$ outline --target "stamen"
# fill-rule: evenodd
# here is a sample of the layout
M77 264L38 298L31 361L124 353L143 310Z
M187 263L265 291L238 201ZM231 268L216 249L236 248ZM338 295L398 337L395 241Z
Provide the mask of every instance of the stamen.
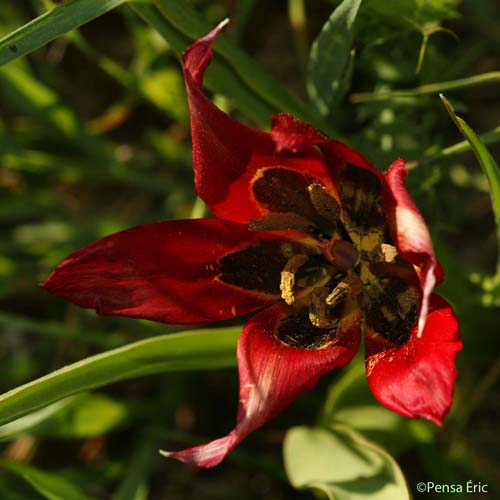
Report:
M402 279L408 283L416 283L418 280L415 270L411 265L403 261L395 261L391 262L369 262L368 267L364 267L365 270L369 271L372 277L394 276Z
M328 293L328 288L324 287L318 287L313 290L310 295L309 312L309 318L311 323L316 327L325 329L328 328L334 328L338 323L340 319L331 316L331 308L327 305L326 300Z
M347 299L359 295L363 290L363 284L361 280L358 275L350 271L345 278L337 285L325 299L325 303L330 306L334 306Z
M398 254L396 247L392 245L384 243L381 244L381 249L384 260L389 263L394 262Z
M305 217L292 212L286 212L282 213L270 213L264 216L250 220L247 225L248 229L251 231L300 230L308 232L313 232L317 229L315 225Z
M295 254L287 262L281 273L281 280L280 285L281 295L283 299L288 305L293 305L295 298L293 293L293 289L295 285L295 275L296 273L308 259L308 256L303 254Z
M315 183L308 186L309 195L312 203L316 211L329 222L334 222L338 219L340 212L340 206L337 200L327 192L325 188L320 184Z

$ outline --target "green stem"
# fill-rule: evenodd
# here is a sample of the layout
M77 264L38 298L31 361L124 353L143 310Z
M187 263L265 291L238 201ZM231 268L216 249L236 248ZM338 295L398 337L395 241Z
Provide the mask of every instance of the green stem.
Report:
M413 89L378 92L361 93L351 94L350 101L356 104L367 102L373 102L388 101L403 98L410 98L425 95L438 93L451 90L456 90L489 83L500 82L500 71L494 71L456 80L426 84Z
M419 54L416 71L417 76L420 73L423 63L428 44L429 38L429 34L427 33L423 33L423 37L420 49Z

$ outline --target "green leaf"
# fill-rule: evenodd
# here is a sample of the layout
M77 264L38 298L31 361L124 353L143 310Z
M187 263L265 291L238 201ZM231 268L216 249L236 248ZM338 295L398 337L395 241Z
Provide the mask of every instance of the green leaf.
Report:
M55 415L73 402L76 397L71 397L56 402L37 411L25 416L10 422L10 423L0 426L0 440L7 440L32 430Z
M340 380L332 384L328 391L328 395L320 418L321 424L326 427L341 424L347 425L353 429L360 432L366 437L394 454L399 453L412 443L412 436L408 427L408 420L384 407L374 397L366 379L365 367L363 362L356 363L344 374Z
M241 327L230 327L211 330L197 330L160 336L137 342L93 356L64 367L36 380L14 389L0 396L0 424L4 424L71 395L120 381L156 373L185 370L212 369L236 366L235 349Z
M60 411L55 414L42 425L37 433L38 435L67 438L90 438L106 434L124 423L128 416L129 412L126 405L101 394L92 394L81 394L72 398L71 402Z
M69 0L31 21L0 40L0 66L19 57L25 55L64 34L90 21L125 2L127 0Z
M307 488L321 491L331 500L365 500L409 499L410 495L403 475L394 459L386 451L344 426L336 426L330 429L303 427L295 427L289 430L284 440L284 455L285 467L289 480L294 487L300 489Z
M498 281L500 281L500 171L498 166L484 144L476 134L463 119L457 116L450 102L443 96L443 95L439 95L450 116L461 133L469 143L488 180L490 188L490 196L497 229L497 243L498 247L497 272ZM500 283L495 282L493 287L499 287Z
M346 78L352 70L352 58L351 51L353 39L353 28L359 8L362 0L344 0L333 12L315 41L311 49L308 72L308 91L311 99L321 114L326 115L330 114L333 108L340 100L348 89Z
M0 459L0 466L12 473L27 481L31 486L45 498L49 500L88 500L90 499L73 484L65 478L57 474L46 472L34 467L4 459Z

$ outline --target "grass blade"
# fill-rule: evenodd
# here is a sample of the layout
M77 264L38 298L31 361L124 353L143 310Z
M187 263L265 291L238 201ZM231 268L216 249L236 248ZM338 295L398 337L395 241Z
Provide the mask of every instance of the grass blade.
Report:
M0 40L0 66L29 53L62 35L94 19L125 2L127 0L72 0L60 5L29 22Z
M160 336L137 342L84 359L12 390L0 396L0 425L5 424L68 396L84 391L128 379L161 372L202 369L212 369L236 366L235 349L241 327L231 327L211 330L198 330Z
M440 97L445 107L453 121L461 133L469 143L488 180L490 187L490 196L496 224L497 234L498 255L497 266L497 276L500 276L500 169L486 147L481 140L462 118L458 117L455 113L451 104L441 93Z
M380 102L397 100L402 99L406 99L453 90L458 90L475 86L480 85L500 82L500 71L494 71L460 79L448 81L426 84L412 89L362 93L355 93L350 96L350 100L355 104L369 102Z

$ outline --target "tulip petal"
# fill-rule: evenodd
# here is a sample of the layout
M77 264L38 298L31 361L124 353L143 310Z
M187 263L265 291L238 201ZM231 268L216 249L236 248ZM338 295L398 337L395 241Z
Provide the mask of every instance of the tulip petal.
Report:
M271 135L276 145L277 151L297 152L317 145L322 152L327 164L330 174L335 176L341 168L347 165L351 165L368 170L373 173L380 179L383 177L382 173L376 169L368 160L359 153L341 141L330 139L321 132L312 126L287 113L280 113L272 117L272 128Z
M252 182L260 169L273 166L279 166L305 173L330 187L331 181L320 152L309 146L294 154L277 154L277 145L269 133L257 130L244 125L233 119L216 107L203 92L202 85L203 75L212 58L211 45L223 26L219 26L206 36L193 44L183 53L183 69L189 104L193 147L193 159L196 191L218 218L245 223L266 213L256 201L250 188Z
M273 140L276 145L276 150L279 152L285 151L294 152L309 148L312 146L321 144L329 140L328 138L311 125L306 123L287 113L280 113L273 116L271 122L271 135Z
M422 334L427 316L430 296L434 288L443 275L442 269L435 257L430 233L424 220L407 190L404 180L407 174L403 159L398 159L390 166L385 174L384 196L389 224L398 252L403 259L416 266L423 295L418 322L418 336Z
M373 393L380 402L390 409L405 416L415 418L420 416L441 426L452 402L456 376L455 355L462 347L457 320L452 307L439 296L431 295L429 314L422 338L418 337L415 327L410 338L405 344L398 346L391 345L378 336L369 328L365 328L366 362L367 378Z
M291 309L283 303L279 303L253 317L246 325L240 337L238 345L238 363L240 386L238 414L236 428L226 436L206 444L175 452L162 452L165 456L172 457L187 463L203 467L212 467L220 463L227 454L251 432L265 423L290 403L302 392L314 386L322 375L336 367L345 365L353 358L359 347L360 339L358 310L353 310L341 331L333 342L320 349L305 349L289 347L275 338L275 333L280 322L290 318Z
M276 281L278 290L274 293L240 287L239 276L233 269L246 256L236 252L249 247L258 249L260 245L276 245L278 249L282 241L268 234L251 232L243 225L232 222L213 219L160 222L141 226L114 234L93 243L75 252L63 261L41 286L62 298L83 307L95 309L99 314L124 316L148 319L160 322L182 324L216 321L235 317L270 304L279 299L279 283L281 267L286 261L276 263L277 269L269 269L276 259L251 255L253 267L262 265L262 276L268 276ZM224 283L220 261L226 264L228 278ZM254 269L255 274L259 275L259 269Z
M366 158L343 142L332 139L322 143L318 144L330 168L332 175L336 176L340 168L347 165L350 165L368 170L380 179L383 177L383 174L372 165Z

